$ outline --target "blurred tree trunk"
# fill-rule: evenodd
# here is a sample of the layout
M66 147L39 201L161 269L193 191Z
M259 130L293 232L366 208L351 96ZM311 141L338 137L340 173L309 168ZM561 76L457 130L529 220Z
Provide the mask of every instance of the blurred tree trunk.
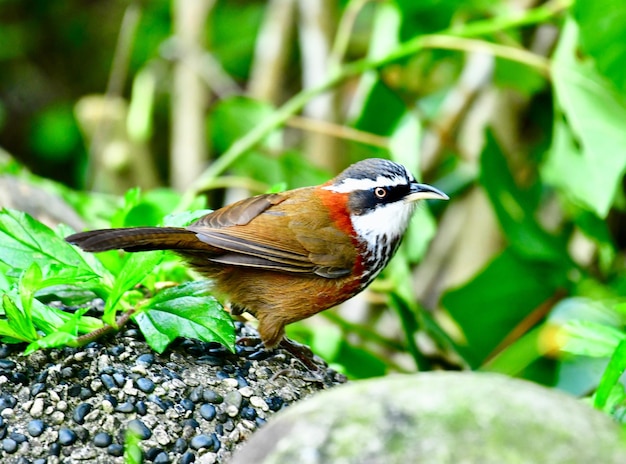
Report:
M326 80L329 74L331 63L330 58L333 40L337 25L336 1L332 0L298 0L299 10L299 26L298 30L302 59L302 72L303 88L307 89L318 85ZM336 172L344 166L344 161L340 156L340 141L336 138L323 133L308 133L305 140L305 152L307 157L317 165ZM318 120L334 123L339 122L338 99L338 93L333 90L312 100L305 106L304 111L305 116Z
M251 97L276 105L280 104L284 85L284 78L287 74L286 68L292 45L292 38L295 19L295 0L269 0L265 15L256 42L250 82L248 92Z
M175 190L184 191L203 169L208 157L205 114L208 95L208 89L198 72L195 61L200 54L198 50L203 48L204 43L206 19L214 3L214 0L174 0L173 5L174 33L179 54L173 73L171 109L171 138L170 183Z

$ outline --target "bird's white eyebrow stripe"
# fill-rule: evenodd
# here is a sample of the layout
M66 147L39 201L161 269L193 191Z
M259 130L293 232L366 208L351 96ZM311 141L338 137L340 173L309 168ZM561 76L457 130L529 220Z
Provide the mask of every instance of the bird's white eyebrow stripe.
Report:
M345 179L339 184L333 184L322 188L324 189L339 193L348 193L360 190L368 190L377 187L391 187L399 185L407 185L407 179L402 176L387 177L385 176L380 176L375 179L357 179L351 178Z

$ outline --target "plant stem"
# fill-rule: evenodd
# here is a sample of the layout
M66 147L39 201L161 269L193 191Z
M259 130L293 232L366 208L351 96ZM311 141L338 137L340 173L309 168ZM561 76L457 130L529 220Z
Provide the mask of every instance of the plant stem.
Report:
M137 311L133 309L129 309L123 313L117 318L115 326L110 325L106 324L102 327L98 329L83 335L77 337L76 342L76 346L82 346L98 339L111 332L118 331L129 321L131 316Z

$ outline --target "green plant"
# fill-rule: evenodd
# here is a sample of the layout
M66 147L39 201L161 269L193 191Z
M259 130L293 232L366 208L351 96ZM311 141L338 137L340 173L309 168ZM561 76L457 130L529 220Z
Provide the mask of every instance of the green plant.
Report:
M107 253L102 261L95 255L84 253L66 242L63 237L72 232L65 226L54 231L24 213L5 209L0 212L0 256L5 272L0 323L0 335L4 342L29 342L25 354L39 348L82 345L122 326L130 317L136 322L150 346L160 353L177 337L185 336L207 341L218 341L234 351L234 329L230 317L210 294L205 281L191 281L188 273L174 257L161 252L130 254L123 257L118 253ZM101 319L86 315L87 307L70 312L42 303L53 298L69 305L83 305L97 296L105 301ZM144 213L150 203L143 200L138 191L131 191L122 209L115 216L120 221L119 213L125 217L122 222L131 221L134 214ZM184 224L207 212L199 209L193 215L188 213L168 217L164 220L170 225ZM157 285L163 282L172 283L157 291Z

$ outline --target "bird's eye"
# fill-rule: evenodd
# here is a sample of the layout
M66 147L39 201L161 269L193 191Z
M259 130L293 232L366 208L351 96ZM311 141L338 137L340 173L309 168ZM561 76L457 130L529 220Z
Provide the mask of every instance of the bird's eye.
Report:
M386 197L388 192L387 191L387 190L381 187L377 187L374 191L374 193L377 198L382 199Z

